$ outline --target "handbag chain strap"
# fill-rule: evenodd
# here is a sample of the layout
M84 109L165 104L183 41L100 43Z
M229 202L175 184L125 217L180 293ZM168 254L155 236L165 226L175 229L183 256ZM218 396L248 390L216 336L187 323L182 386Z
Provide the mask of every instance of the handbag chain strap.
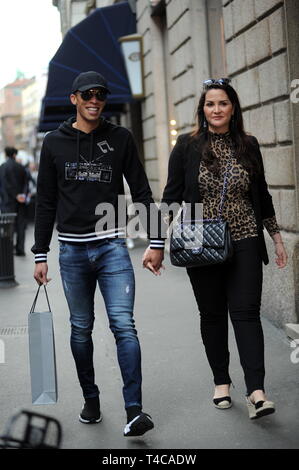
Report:
M228 173L231 167L231 160L229 160L229 162L227 164L224 177L223 187L221 195L221 198L219 206L218 215L218 220L222 220L222 215L224 203L225 196L227 191L228 179Z
M30 314L34 312L37 300L40 290L41 285L39 285L36 295L31 308L30 313ZM47 292L46 287L46 285L44 285L44 288L49 309L50 312L51 310L50 306Z
M221 198L218 211L218 217L215 219L206 219L194 220L194 222L204 222L202 221L208 222L221 221L222 219L222 215L224 203L225 196L227 191L228 179L228 173L231 167L231 161L230 159L226 166L224 177L223 186L221 194ZM186 211L183 208L183 222L179 225L183 225L184 223L191 222L191 219L189 222L188 220L184 220L184 215Z

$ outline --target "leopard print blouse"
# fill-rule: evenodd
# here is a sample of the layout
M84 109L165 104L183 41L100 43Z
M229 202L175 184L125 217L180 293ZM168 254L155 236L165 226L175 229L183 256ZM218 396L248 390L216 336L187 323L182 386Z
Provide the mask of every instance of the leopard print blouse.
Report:
M229 132L225 134L211 133L211 144L213 152L220 161L220 174L216 175L208 169L205 162L201 162L199 173L199 189L203 199L203 218L215 219L218 215L225 171L229 160L231 163L231 167L228 173L228 179L227 190L223 206L222 218L228 222L230 227L232 239L236 241L241 239L258 236L255 217L252 205L249 196L249 186L250 182L248 172L239 164L234 156L233 147L233 143ZM263 224L271 236L280 231L275 216L272 217L263 220Z

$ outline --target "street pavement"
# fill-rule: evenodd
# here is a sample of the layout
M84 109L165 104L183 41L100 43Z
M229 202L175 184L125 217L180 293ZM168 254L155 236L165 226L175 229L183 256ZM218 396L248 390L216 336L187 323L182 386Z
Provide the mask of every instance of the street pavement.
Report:
M122 394L122 383L117 361L114 339L109 329L103 302L99 292L96 299L96 318L93 336L95 348L94 353L96 379L101 391L100 395L103 421L95 425L86 425L79 422L78 418L83 402L69 345L69 315L60 280L58 265L58 243L54 232L49 261L49 276L53 279L48 285L48 292L54 318L59 398L55 405L32 405L29 373L27 319L37 288L33 275L33 256L30 251L33 241L33 226L28 227L26 245L26 258L15 257L15 272L18 287L0 289L0 339L5 348L5 362L0 365L1 388L0 413L0 434L4 432L5 424L12 415L23 409L45 414L59 419L63 430L62 448L71 449L299 449L299 364L291 361L292 348L283 331L276 328L266 319L262 318L266 348L266 390L270 399L276 402L277 411L274 415L253 421L249 420L244 396L245 390L243 375L237 352L233 332L230 326L231 376L235 387L232 391L233 408L226 410L218 410L212 405L213 381L200 336L198 312L185 270L171 266L167 254L165 262L166 269L159 278L141 267L141 259L145 244L140 239L130 252L136 275L135 319L142 350L143 378L143 401L144 411L150 413L155 423L155 429L138 438L125 438L122 434L125 421ZM41 311L47 307L42 291L36 308ZM7 327L25 327L8 331ZM9 331L15 334L3 334Z

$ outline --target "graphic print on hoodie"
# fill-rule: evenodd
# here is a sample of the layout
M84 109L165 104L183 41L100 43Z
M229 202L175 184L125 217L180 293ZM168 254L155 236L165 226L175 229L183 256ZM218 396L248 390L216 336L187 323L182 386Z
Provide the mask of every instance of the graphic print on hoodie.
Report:
M114 151L114 147L113 149L106 140L99 142L96 143L102 153L97 158L93 158L93 154L92 156L93 160L89 161L79 152L79 163L69 162L65 162L65 176L66 180L93 181L95 181L107 183L111 183L112 179L112 166L108 164L99 163L98 161L104 157L105 157L108 152Z
M31 250L36 256L36 262L46 262L55 221L57 217L58 239L63 242L87 242L108 237L125 236L126 216L125 208L120 213L124 216L118 221L118 195L124 195L123 175L128 182L133 202L143 203L147 209L146 221L141 219L141 225L149 227L150 203L154 204L146 175L138 156L137 150L132 135L126 128L115 125L102 118L98 128L87 134L73 127L76 118L70 118L56 130L48 133L45 137L42 147L37 185L37 198L35 222L35 243ZM110 203L115 209L115 222L114 226L99 232L96 228L97 223L104 215L96 215L96 207L101 203Z

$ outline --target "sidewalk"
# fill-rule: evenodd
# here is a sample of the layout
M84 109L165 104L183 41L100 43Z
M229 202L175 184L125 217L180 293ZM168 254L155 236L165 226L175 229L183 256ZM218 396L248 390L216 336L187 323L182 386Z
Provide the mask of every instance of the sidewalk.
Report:
M135 268L136 282L135 318L142 349L143 371L143 398L144 410L152 415L156 428L143 437L135 438L124 438L122 434L125 418L121 389L122 383L117 361L114 339L108 327L103 301L99 293L96 302L96 319L93 337L95 346L94 359L97 382L101 390L102 423L88 426L79 422L78 418L83 402L69 345L69 325L67 305L63 293L59 275L56 233L54 232L51 252L49 256L49 276L53 279L47 286L54 319L58 375L59 399L57 405L33 406L31 400L28 354L27 318L37 287L32 277L34 264L30 249L33 243L33 227L27 230L26 258L15 258L15 273L19 286L9 289L0 289L0 338L5 344L5 363L0 364L1 388L0 413L0 435L9 417L22 408L52 416L59 420L63 429L62 448L77 449L225 449L250 449L255 448L282 449L299 448L299 364L292 364L290 357L293 351L284 333L263 318L263 322L266 350L266 388L270 399L276 402L277 411L274 415L254 421L249 421L244 397L245 387L232 329L230 329L231 375L235 387L232 391L233 407L228 410L218 410L212 406L213 382L200 336L198 312L185 271L171 266L167 254L165 262L166 269L158 279L140 265L144 247L140 241L130 253ZM38 307L43 308L47 305L41 295ZM8 327L25 327L18 329L4 329Z

